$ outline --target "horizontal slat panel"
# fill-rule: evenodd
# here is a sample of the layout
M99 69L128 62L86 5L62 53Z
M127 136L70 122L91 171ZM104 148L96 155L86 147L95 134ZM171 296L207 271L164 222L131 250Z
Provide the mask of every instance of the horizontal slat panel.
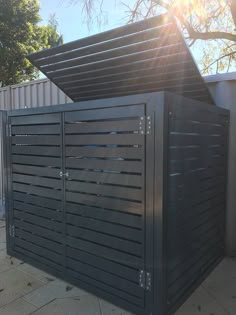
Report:
M43 186L58 189L62 189L62 180L60 179L57 180L57 179L44 178L35 176L24 175L18 174L13 174L13 176L12 177L14 182L26 183L29 184Z
M144 159L144 152L141 148L129 147L121 148L123 147L82 147L70 146L66 146L66 156L68 157L72 156L79 157L87 157L108 158L114 158L133 159Z
M66 194L66 200L71 202L88 205L89 206L96 206L118 210L123 212L139 214L142 214L144 206L140 203L138 203L127 201L112 198L104 197L93 196L84 194L68 192Z
M118 187L106 185L96 184L85 183L81 182L67 181L66 184L66 189L69 191L75 191L101 195L106 196L111 196L123 198L133 200L138 200L143 201L144 199L144 194L143 190L139 189L123 187Z
M30 250L27 245L28 244L19 243L21 244L16 244L14 250L21 255L25 258L30 258L32 264L32 260L38 264L39 263L41 263L46 266L52 268L57 271L62 272L63 268L62 265L60 265L46 258L39 255L38 252L33 251L30 247Z
M87 159L66 158L66 168L70 168L85 169L90 170L94 169L95 170L114 171L119 172L136 173L138 174L143 172L143 166L144 168L142 161L125 161L109 160Z
M38 196L30 195L29 195L25 193L17 192L13 192L13 199L16 200L30 204L31 204L44 207L55 210L60 210L62 209L62 205L61 201L58 201L54 199L51 199Z
M135 94L141 94L149 92L153 92L164 91L171 92L176 94L203 101L203 100L208 103L211 103L211 99L209 95L205 91L204 86L198 87L191 80L189 84L184 86L181 84L177 85L163 84L163 86L155 82L151 85L144 86L144 83L136 86L121 88L115 91L113 87L110 91L105 90L91 93L84 93L84 95L70 96L76 101L83 101L101 99L110 98Z
M161 77L164 74L169 74L179 72L187 71L186 76L190 73L186 70L192 66L192 62L187 59L183 60L183 54L174 54L176 55L164 56L158 59L154 56L151 58L138 61L131 62L127 64L121 64L114 66L107 67L103 69L97 69L95 68L91 71L82 70L76 74L70 76L66 76L59 78L55 78L54 81L59 84L63 88L67 86L73 87L77 84L78 85L84 82L85 83L91 80L95 80L95 81L107 79L109 77L114 78L112 77L118 75L123 75L124 78L129 78L130 74L137 71L144 71L148 69L150 71L154 70L160 74Z
M121 225L133 227L137 229L142 229L143 225L143 221L142 217L125 213L121 213L107 209L101 208L95 206L93 207L78 205L67 202L66 205L66 212L68 213L94 219L100 220L106 222L112 222L110 223Z
M181 106L174 106L176 107L171 106L172 114L172 119L177 119L189 121L201 121L202 123L219 124L225 125L228 118L228 114L221 114L214 110L214 108L205 107L198 110L195 110L192 106L191 108L187 108L183 111Z
M104 258L105 260L108 256L110 258L109 259L120 264L130 267L139 269L138 268L142 267L143 263L141 259L135 256L119 252L98 244L76 238L67 235L66 240L67 245L83 251L87 251L87 252Z
M87 241L91 241L93 243L100 244L107 247L112 249L113 250L121 251L121 253L125 252L126 253L140 257L144 256L143 255L142 250L142 246L139 244L118 238L111 235L106 234L97 232L93 230L90 230L94 227L90 227L90 225L83 227L79 226L75 222L75 226L69 225L67 223L67 235L73 236L73 237ZM103 226L103 222L100 222L100 225ZM81 220L82 222L85 220Z
M109 82L118 81L124 79L134 79L143 76L147 76L150 72L150 75L159 74L159 78L175 76L179 75L180 79L181 78L188 76L193 76L195 73L195 69L189 61L178 61L179 57L175 59L170 57L168 64L163 64L158 60L145 60L141 62L136 63L132 63L128 65L115 67L117 71L112 71L108 68L100 70L94 69L93 73L89 72L83 72L76 75L70 78L65 77L61 79L61 85L64 89L67 88L71 88L75 89L76 84L82 86L96 84L99 82Z
M216 231L217 230L212 230L210 236L206 235L205 236L205 243L204 241L202 242L196 243L194 250L190 251L191 250L186 250L186 254L185 260L183 260L179 263L174 266L174 269L168 271L169 275L168 280L168 285L170 285L180 277L182 276L183 277L185 272L190 268L194 266L199 261L199 257L201 257L203 253L205 254L213 248L215 247L215 244L221 241L221 236L217 236Z
M94 171L83 171L66 169L69 171L70 177L69 179L73 180L88 181L92 181L102 183L113 184L127 186L131 186L140 187L144 184L144 180L142 176L139 175L114 173Z
M132 117L140 117L144 115L144 106L136 105L132 105L134 106L126 106L124 112L124 107L109 108L93 110L81 111L65 112L65 122L82 121L100 120L113 119L119 119L123 118L124 119ZM119 124L119 120L118 122L114 122L114 124Z
M45 157L35 156L14 155L13 155L12 156L12 161L13 163L29 165L46 166L61 167L62 163L60 158Z
M17 228L15 232L16 239L17 238L21 238L27 241L27 240L36 245L40 245L39 246L51 251L52 251L54 255L54 251L55 252L62 255L63 251L63 245L61 245L46 238L38 236L33 233L28 232ZM60 262L61 261L57 262L60 263Z
M94 290L101 294L101 292L108 293L109 296L115 298L116 300L120 300L119 299L123 302L131 304L133 308L137 306L139 310L142 305L143 307L143 302L138 298L134 296L131 296L124 292L115 288L105 284L105 283L98 281L85 275L79 273L71 268L67 270L68 275L71 277L71 276L75 278L80 282L78 283L84 283L87 285L92 286L94 293Z
M16 164L12 164L12 168L14 173L18 173L25 174L41 176L56 178L59 178L59 170L54 168L48 167L40 167L25 165Z
M147 49L147 47L141 48L144 43L150 47L152 41L157 41L161 39L160 36L163 36L163 32L165 32L165 38L166 40L163 44L163 46L167 45L170 43L175 43L180 41L179 34L176 34L174 27L170 25L164 28L158 27L141 31L142 32L130 34L127 36L103 42L87 47L78 47L78 49L72 51L68 51L63 54L58 55L51 57L41 59L37 61L37 65L41 66L44 71L56 70L57 68L48 67L51 65L58 65L62 68L66 68L77 65L72 62L77 60L77 64L81 61L79 60L82 59L84 64L85 59L89 63L99 60L109 59L112 55L113 57L130 53L129 49L136 48L136 50L142 50ZM83 57L91 57L91 59L86 59Z
M173 133L170 137L170 145L180 146L189 145L202 145L206 144L206 145L210 143L211 145L215 144L219 144L220 145L225 143L225 138L221 136L217 136L201 135L186 135L182 134L182 135L177 134L173 135Z
M37 136L14 136L10 139L12 139L12 144L31 145L54 145L54 146L62 144L61 143L61 138L58 136L43 136L39 135Z
M169 225L173 224L177 226L179 224L183 224L183 225L190 220L194 220L194 217L198 217L200 214L210 210L212 208L216 208L216 207L225 203L225 199L223 195L221 194L222 195L217 195L210 199L202 203L193 205L191 208L191 213L188 206L179 208L177 207L169 207L168 212L170 217L169 221Z
M44 207L37 206L30 204L25 203L14 200L13 203L13 208L17 210L29 213L35 215L43 217L48 219L52 219L58 221L62 221L62 212L57 211L48 209Z
M178 75L162 75L160 78L160 75L156 73L154 74L144 75L139 77L133 78L123 78L123 80L117 81L119 80L112 81L110 80L106 82L97 82L97 84L85 85L80 87L79 91L73 87L64 89L68 93L72 96L76 95L82 96L87 95L88 92L92 93L97 94L97 92L101 93L105 91L119 91L125 87L126 85L127 89L132 88L149 86L151 88L156 86L160 89L161 88L165 89L165 87L169 87L173 86L178 87L180 84L187 87L196 85L198 87L202 87L202 82L198 81L198 77L196 74L192 74L188 77Z
M116 88L112 87L108 89L107 88L81 93L77 91L77 95L70 93L71 97L73 97L75 101L80 100L87 100L92 99L92 100L104 98L111 98L116 96L120 96L145 93L149 92L166 91L173 92L177 94L182 94L187 97L191 98L195 94L199 95L204 93L204 86L201 81L195 82L191 78L187 83L183 84L179 81L175 82L165 82L159 83L155 81L155 80L146 84L145 81L139 84L133 85L117 85Z
M91 264L85 264L78 261L70 258L67 260L68 268L71 268L79 273L80 273L107 285L112 287L111 288L111 293L114 287L115 288L128 294L128 295L135 296L138 298L142 299L144 294L142 289L136 284L130 283L130 282L120 278L117 276L113 274L108 273L90 265Z
M151 39L146 38L140 42L136 42L134 45L120 46L111 50L107 50L96 52L92 46L88 54L77 54L77 58L67 59L63 62L50 64L42 66L43 71L45 71L49 73L54 72L58 72L63 71L66 69L72 69L79 66L83 65L92 64L96 64L110 59L114 59L132 55L145 51L155 49L164 50L167 46L171 50L173 46L178 47L182 45L180 36L176 34L175 36L165 36L164 39L154 35Z
M37 225L33 224L29 222L22 221L21 219L15 219L14 223L16 228L18 228L29 232L34 233L39 236L43 235L44 237L54 241L58 243L59 244L63 242L64 238L65 237L61 234L51 230L44 227L41 227Z
M67 253L68 257L78 260L84 263L90 264L102 270L115 274L120 277L133 282L137 282L137 274L138 270L135 270L131 268L124 266L123 264L119 264L109 260L109 257L104 258L91 254L87 252L76 249L70 248L72 247L67 246Z
M13 126L12 129L12 135L40 135L49 134L47 135L54 134L60 134L61 132L61 127L59 124L55 125L48 125L44 124L43 126L41 125L35 125L29 126L31 125L25 126Z
M30 145L24 146L20 145L16 145L11 147L11 152L14 154L30 155L47 156L56 156L60 157L61 155L61 151L60 147L39 146L37 146Z
M16 125L24 125L43 124L47 124L60 123L61 121L61 115L59 114L50 114L46 113L48 114L37 115L19 116L11 117L11 123L13 126Z
M58 265L61 265L62 260L62 256L50 250L48 250L42 247L32 243L30 240L25 240L15 237L14 242L16 247L17 246L22 247L27 250L31 251L39 256L44 257L49 260L54 262Z
M185 275L188 277L182 277L180 278L170 286L168 290L169 292L168 296L172 299L176 297L176 295L177 295L186 288L186 285L188 285L192 282L194 278L193 279L190 275L192 272L198 277L203 273L204 267L207 263L216 257L221 257L223 254L222 246L222 242L217 241L213 247L204 253L204 255L199 255L199 259L195 265L191 268L190 269L185 271Z
M143 242L143 232L138 230L135 230L131 228L124 226L120 225L116 225L109 223L101 221L96 220L93 218L87 218L82 216L78 216L70 214L67 214L66 218L68 224L73 225L76 227L86 228L92 230L99 232L108 234L112 236L116 236L124 239L133 241L139 243ZM73 229L74 233L76 233L76 228ZM70 229L69 225L67 229ZM134 247L135 249L135 244Z
M155 28L159 28L164 26L171 25L171 21L167 21L167 16L157 16L154 18L148 19L141 23L135 23L130 25L129 28L123 26L116 29L116 32L109 31L98 34L79 40L50 49L34 53L29 57L33 60L38 60L46 57L50 57L53 55L64 53L72 50L77 49L88 46L105 41L113 40L116 38L127 36L133 33L137 33L143 31L147 29Z
M220 248L215 248L217 249L212 249L206 253L202 259L195 266L195 270L193 271L197 278L198 278L212 265L215 261L223 256L223 251L220 250ZM173 302L178 300L185 290L189 291L189 288L191 288L196 280L192 277L186 271L186 277L177 282L176 281L175 285L168 289L169 293L168 295L169 299L173 304Z
M176 103L176 107L170 101L169 132L170 155L169 165L173 165L169 170L180 174L176 176L169 176L168 185L168 209L167 248L167 293L170 303L169 312L175 308L196 286L195 284L208 268L212 269L215 263L224 254L224 238L225 204L226 148L227 144L226 137L227 133L223 116L218 114L222 111L209 106L184 100Z
M140 120L135 119L137 120L119 120L121 121L115 123L114 121L90 122L81 123L73 124L66 124L65 127L65 133L67 134L96 133L102 132L100 133L111 132L127 132L138 131L140 126Z
M69 135L65 136L65 144L68 145L142 145L144 142L144 138L142 135L138 134L129 134L127 135L84 135L80 137L76 135Z
M24 192L24 193L36 195L44 197L49 198L60 200L62 199L62 195L61 191L60 191L53 189L46 188L33 186L29 185L21 184L17 183L13 183L13 190L15 191Z
M70 96L87 96L89 92L93 95L100 96L107 93L115 93L120 92L122 93L125 89L134 91L139 89L153 89L164 90L173 88L176 92L177 91L184 87L184 92L199 90L203 89L203 85L201 81L199 81L196 75L191 76L186 78L182 78L182 81L178 80L178 78L173 76L168 79L164 80L156 75L148 77L141 78L122 80L125 82L109 82L106 84L99 86L85 87L81 87L79 91L70 91Z
M143 60L147 58L154 58L152 57L162 58L158 56L167 56L172 55L177 53L184 54L185 50L183 47L182 43L179 43L171 45L162 47L156 47L156 44L154 48L148 49L148 48L144 51L136 52L132 54L128 55L123 55L116 57L112 57L106 60L103 60L92 63L87 63L80 65L78 65L72 68L64 69L52 72L53 76L56 78L63 76L76 74L80 71L91 71L94 67L97 69L102 69L108 67L115 66L132 62ZM50 72L47 72L49 76L50 76Z
M171 133L175 132L188 133L211 134L220 134L225 133L225 128L223 124L218 124L213 122L211 123L202 122L201 120L197 121L193 116L192 120L171 119L170 120L169 125L170 123L170 127Z
M62 230L62 224L58 222L48 219L40 217L35 215L30 215L32 214L21 212L23 211L14 210L14 215L17 219L31 223L42 227L46 226L47 228L57 232L61 232Z
M171 237L167 237L170 244L168 249L168 253L172 256L174 252L176 256L184 252L187 246L195 241L200 240L201 233L207 233L209 229L215 226L218 227L218 231L220 232L219 226L220 227L222 220L224 216L224 204L217 207L213 210L209 210L203 214L199 214L199 217L195 218L194 223L189 224L185 223L181 227L172 225L169 226L173 233L174 234L179 236L175 238L176 239L171 241Z
M125 36L123 35L124 30L120 33L119 29L113 30L61 46L54 49L31 55L30 60L61 88L66 93L75 101L97 99L163 90L163 86L159 86L162 81L166 87L168 86L170 91L178 93L182 95L187 95L213 103L211 96L207 88L196 67L177 26L176 21L172 19L167 22L160 21L161 17L156 17L156 23L150 28L145 28L149 20L141 21L137 24L126 26ZM198 89L194 92L182 87L186 85L182 82L193 82L192 77L196 78L194 84L198 85ZM140 85L135 88L131 86L129 82L133 82L140 79ZM171 86L169 79L172 75L178 78L176 82ZM154 85L150 87L152 75L156 74L153 80ZM190 69L191 66L191 71L183 71L181 76L181 69ZM97 84L97 92L93 91ZM77 90L77 94L72 92ZM87 90L84 88L87 84Z

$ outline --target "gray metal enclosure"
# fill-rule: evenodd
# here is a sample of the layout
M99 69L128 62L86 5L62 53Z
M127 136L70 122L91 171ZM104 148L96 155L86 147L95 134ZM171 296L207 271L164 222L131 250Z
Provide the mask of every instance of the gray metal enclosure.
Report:
M157 92L48 107L8 112L6 141L7 149L6 159L7 193L7 244L8 254L19 258L70 282L138 315L163 315L172 314L224 256L224 233L227 153L228 111L187 98L166 92Z

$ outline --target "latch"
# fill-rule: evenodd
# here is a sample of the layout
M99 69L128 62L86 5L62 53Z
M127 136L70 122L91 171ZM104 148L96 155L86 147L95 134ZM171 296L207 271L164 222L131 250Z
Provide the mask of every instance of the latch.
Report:
M63 173L63 171L60 171L59 176L61 177L66 176L64 177L69 177L69 172Z

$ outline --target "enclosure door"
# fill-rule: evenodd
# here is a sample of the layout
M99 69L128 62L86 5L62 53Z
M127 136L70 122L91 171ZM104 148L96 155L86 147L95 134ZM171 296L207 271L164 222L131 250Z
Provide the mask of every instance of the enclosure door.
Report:
M98 292L102 292L125 303L133 304L138 308L145 308L145 291L139 284L140 271L145 269L145 137L142 133L145 105L130 106L72 112L65 112L65 176L66 180L65 189L66 233L66 266L68 274L75 277L86 286L92 285Z
M11 249L27 258L59 271L63 271L63 255L64 251L63 240L63 182L60 176L60 172L62 168L62 126L60 113L52 114L48 113L46 114L9 117L10 130L8 162L10 163L9 171L11 176L9 183L8 195L9 205L9 225L10 243Z

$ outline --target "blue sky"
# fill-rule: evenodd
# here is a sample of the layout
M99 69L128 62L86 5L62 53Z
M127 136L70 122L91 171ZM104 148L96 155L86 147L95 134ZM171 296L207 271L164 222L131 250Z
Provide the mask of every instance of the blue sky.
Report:
M65 43L74 40L94 34L109 29L115 28L126 23L125 15L125 11L124 7L120 4L121 0L104 0L104 6L105 10L104 14L106 17L107 22L99 27L95 22L89 31L85 18L81 11L80 0L78 0L78 4L70 4L70 0L40 0L41 6L40 14L41 14L43 24L46 24L50 14L55 14L57 20L59 24L59 30L63 35ZM134 2L134 0L130 0L130 3Z

